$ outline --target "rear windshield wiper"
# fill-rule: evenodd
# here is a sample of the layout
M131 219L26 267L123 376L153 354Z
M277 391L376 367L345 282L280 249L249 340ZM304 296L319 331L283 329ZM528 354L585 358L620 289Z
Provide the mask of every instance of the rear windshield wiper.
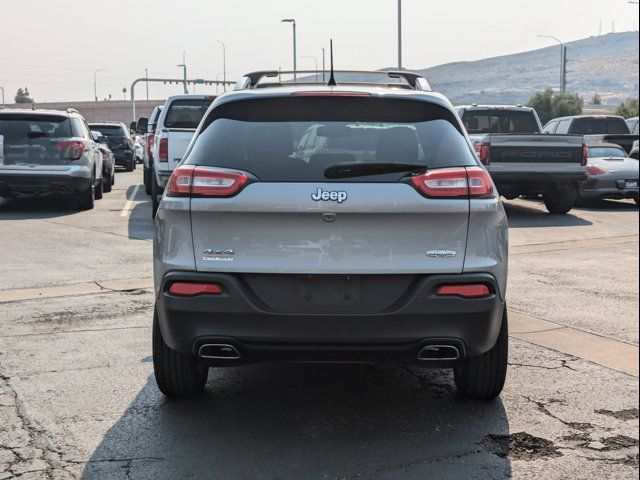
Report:
M27 135L29 139L44 138L48 137L51 135L49 133L45 132L32 131L27 133Z
M403 172L426 171L428 167L424 164L395 162L348 162L346 163L335 163L330 165L325 168L324 174L326 178L331 179L347 178L361 176L384 174Z

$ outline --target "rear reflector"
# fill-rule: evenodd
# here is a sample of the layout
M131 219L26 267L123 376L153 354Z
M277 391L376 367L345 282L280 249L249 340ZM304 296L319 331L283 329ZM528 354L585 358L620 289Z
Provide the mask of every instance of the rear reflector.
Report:
M488 172L482 168L478 167L469 167L467 168L448 168L432 170L426 173L412 177L411 180L415 188L423 195L430 198L491 198L494 194L494 184Z
M191 283L181 282L175 282L169 288L169 293L182 296L194 296L202 294L222 294L222 287L218 284Z
M167 195L172 196L215 197L229 197L235 195L244 187L248 180L247 175L243 173L220 170L210 168L185 165L175 169L170 178L168 185L168 190Z
M481 284L461 284L459 285L444 285L439 287L436 292L436 295L441 296L457 296L465 298L482 298L491 295L491 291L488 286Z

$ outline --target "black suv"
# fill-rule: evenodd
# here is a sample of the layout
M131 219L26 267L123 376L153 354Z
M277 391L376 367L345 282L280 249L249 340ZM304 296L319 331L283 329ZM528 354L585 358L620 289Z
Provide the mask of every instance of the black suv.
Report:
M133 171L136 167L136 163L134 143L133 139L130 134L129 129L122 123L117 123L90 123L89 125L92 130L101 132L108 140L108 144L114 155L116 165L122 167L127 171Z

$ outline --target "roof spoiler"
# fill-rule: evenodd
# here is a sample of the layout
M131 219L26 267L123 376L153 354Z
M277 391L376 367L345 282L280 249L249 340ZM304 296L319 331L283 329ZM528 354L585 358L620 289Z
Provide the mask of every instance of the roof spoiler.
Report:
M431 91L431 88L427 80L418 73L407 71L388 71L384 70L380 71L354 70L335 70L334 73L376 75L385 75L389 78L405 80L406 84L398 83L393 83L391 86L405 86L414 90L427 91ZM260 81L265 78L275 78L285 74L306 75L317 75L319 74L328 75L332 74L330 70L307 70L287 71L268 70L252 72L244 75L235 85L234 90L245 90L257 88ZM294 82L283 84L287 86L296 85L319 84L318 81L311 81L296 83ZM364 84L367 85L375 85L375 83L357 82L341 82L341 84L352 85ZM390 86L388 83L381 83L380 85Z

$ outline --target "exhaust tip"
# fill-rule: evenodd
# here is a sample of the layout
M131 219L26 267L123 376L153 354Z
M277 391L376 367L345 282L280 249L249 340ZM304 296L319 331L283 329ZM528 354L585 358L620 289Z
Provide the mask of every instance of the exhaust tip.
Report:
M240 353L234 346L227 344L205 344L199 347L198 353L199 357L206 359L225 360L238 360L242 357Z
M450 345L427 345L420 350L417 356L417 359L423 361L452 361L461 359L460 351L457 347Z

